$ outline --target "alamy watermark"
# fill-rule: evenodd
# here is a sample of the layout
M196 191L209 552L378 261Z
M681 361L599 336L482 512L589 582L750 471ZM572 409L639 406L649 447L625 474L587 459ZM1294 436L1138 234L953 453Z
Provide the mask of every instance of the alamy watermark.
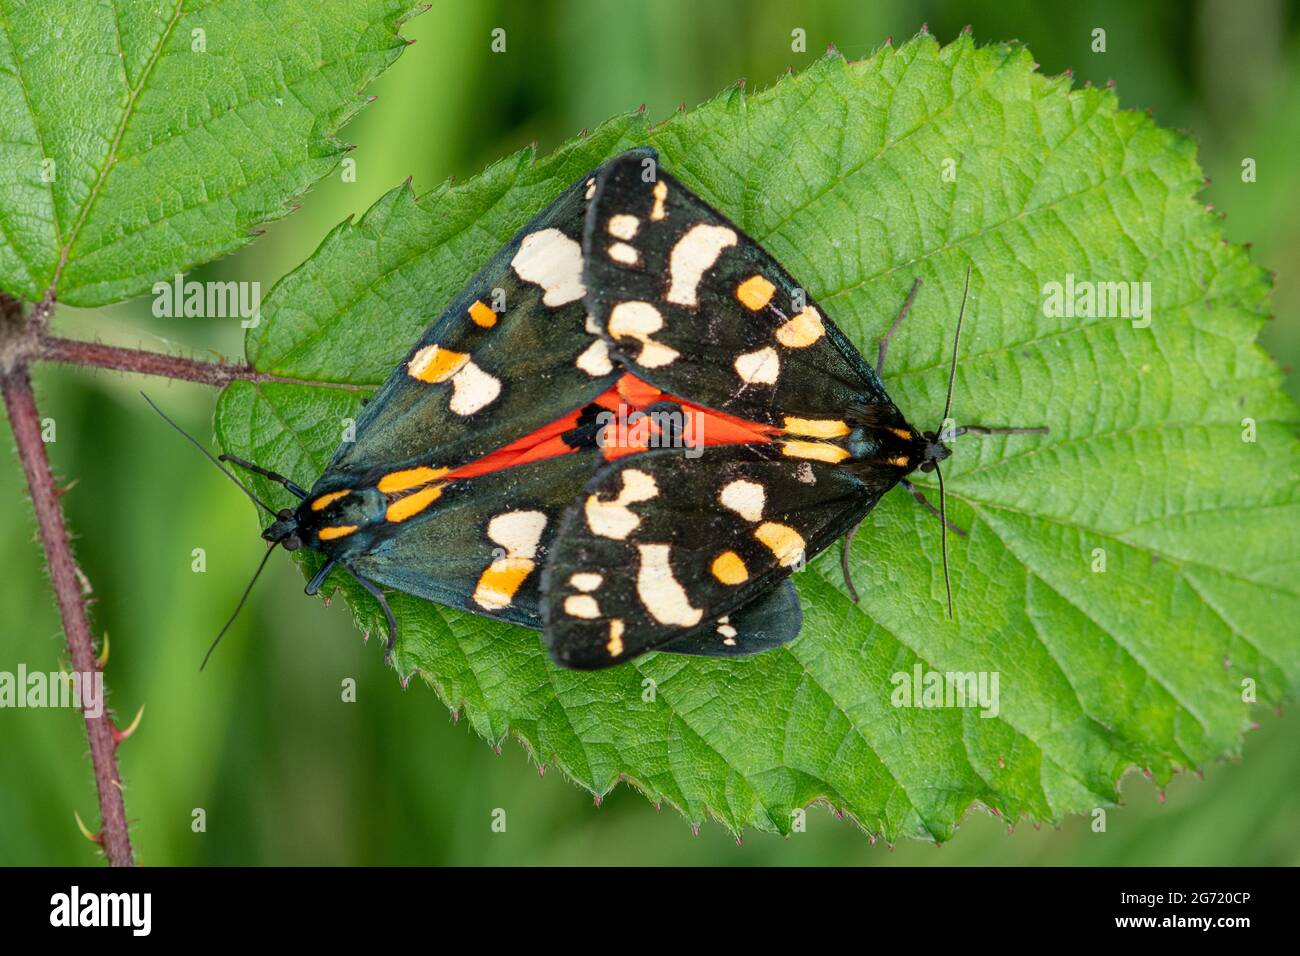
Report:
M182 273L176 273L172 282L164 281L156 282L151 289L154 299L152 311L156 317L165 318L190 317L217 318L240 318L242 328L256 328L260 323L260 282L214 281L201 282L194 280L186 281Z
M999 691L1000 683L1000 672L942 672L925 669L919 661L910 672L900 671L891 675L891 683L895 686L890 698L892 706L933 709L946 708L979 708L981 718L996 718L1000 711Z
M702 456L705 445L704 434L705 416L701 414L690 414L675 405L638 411L621 402L615 410L603 410L596 415L597 445L604 449L625 449L629 451L639 451L645 449L680 448L688 459Z
M104 714L104 682L102 672L82 673L28 671L25 664L19 664L17 672L0 671L0 708L81 708L89 717L98 718Z
M1150 281L1107 281L1077 280L1072 273L1067 273L1064 282L1054 281L1046 283L1042 288L1044 316L1055 318L1122 318L1131 320L1133 328L1145 328L1150 325L1152 314L1152 294Z

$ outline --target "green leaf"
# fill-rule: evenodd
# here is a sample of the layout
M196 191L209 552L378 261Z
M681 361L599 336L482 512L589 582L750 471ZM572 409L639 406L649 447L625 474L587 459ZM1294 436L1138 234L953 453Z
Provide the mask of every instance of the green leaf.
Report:
M406 46L395 28L411 11L411 0L333 0L326 16L312 0L110 0L47 0L29 5L0 4L0 188L0 290L32 302L51 292L61 301L78 306L98 306L142 293L155 282L234 250L252 239L256 226L291 212L293 198L334 168L345 148L332 134L365 103L362 91Z
M472 270L580 172L635 143L657 145L665 167L710 199L777 256L869 357L917 275L925 284L893 343L884 382L907 416L926 428L938 423L965 267L974 272L952 412L958 421L1051 426L1051 435L957 439L946 476L951 517L971 533L950 543L957 621L946 620L938 523L899 489L886 496L853 541L852 563L861 604L847 600L834 548L796 578L807 615L804 633L791 647L733 663L655 654L602 673L568 673L550 666L537 635L396 594L399 672L417 672L490 741L514 734L534 756L599 795L622 780L700 820L788 833L794 809L821 799L881 836L947 839L972 803L1015 819L1052 821L1117 800L1117 781L1130 767L1147 768L1158 781L1236 751L1253 715L1242 681L1267 705L1294 693L1300 677L1300 558L1297 411L1280 392L1280 372L1253 342L1267 311L1268 281L1195 199L1202 180L1191 141L1118 106L1114 94L1035 74L1031 53L1013 44L977 48L966 36L945 48L924 36L854 64L834 55L752 97L736 89L657 126L626 115L537 162L521 153L466 183L417 198L403 186L328 237L318 252L274 291L246 348L259 369L322 385L236 383L223 394L215 421L222 446L311 484L326 464L362 394L326 386L378 386ZM1076 279L1149 282L1154 301L1149 328L1125 319L1054 316L1045 310L1044 285ZM927 672L996 672L1000 683L996 717L971 708L894 707L896 683L919 666ZM355 586L341 583L361 627L383 632L377 606Z

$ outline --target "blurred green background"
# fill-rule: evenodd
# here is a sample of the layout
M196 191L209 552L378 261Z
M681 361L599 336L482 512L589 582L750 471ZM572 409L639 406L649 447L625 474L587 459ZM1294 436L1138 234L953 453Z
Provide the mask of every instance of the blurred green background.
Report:
M873 846L849 823L813 808L806 832L786 838L748 832L741 847L717 824L696 835L672 809L658 813L635 792L620 787L599 806L552 770L542 779L513 741L499 754L452 718L430 690L414 683L406 692L350 625L346 609L303 598L301 575L283 558L274 561L207 672L196 671L204 647L231 609L262 551L253 512L244 499L149 412L136 393L141 386L205 441L211 437L212 389L46 366L35 373L39 403L59 428L50 452L57 475L78 483L64 499L80 562L95 587L94 626L113 638L107 681L122 724L145 703L143 727L119 752L137 859L144 864L967 864L1300 864L1300 714L1261 713L1241 759L1176 779L1161 802L1153 784L1132 773L1104 834L1079 817L1038 831L972 811L953 843ZM721 2L717 0L577 0L549 2L438 0L403 31L418 41L371 90L379 96L341 135L356 144L357 182L333 176L306 196L303 209L240 253L192 275L272 284L312 252L328 229L411 174L420 193L452 174L461 179L534 140L544 151L615 113L646 105L653 118L700 101L744 76L752 90L810 62L831 42L852 59L916 32L923 20L943 43L970 22L978 42L1017 38L1029 45L1046 74L1072 68L1077 82L1115 80L1123 107L1152 110L1160 124L1195 131L1207 177L1206 201L1231 215L1224 225L1232 241L1253 242L1255 260L1276 271L1275 312L1263 342L1285 367L1300 355L1300 194L1294 174L1300 126L1300 10L1279 0L1116 3ZM97 810L82 721L73 711L0 711L0 864L94 864L97 850L77 833L73 810L95 826ZM54 669L65 652L16 459L0 468L3 497L0 670ZM146 299L108 310L59 312L56 331L120 344L235 358L242 353L237 320L153 319ZM1258 182L1240 182L1242 157L1258 161ZM494 27L508 31L504 55L488 49ZM1107 30L1107 53L1091 53L1091 30ZM791 51L791 30L806 29L808 53ZM508 811L507 833L490 831L492 810ZM191 573L191 551L206 550L207 572ZM356 678L357 702L341 702L343 679ZM207 832L191 832L193 809L206 810Z

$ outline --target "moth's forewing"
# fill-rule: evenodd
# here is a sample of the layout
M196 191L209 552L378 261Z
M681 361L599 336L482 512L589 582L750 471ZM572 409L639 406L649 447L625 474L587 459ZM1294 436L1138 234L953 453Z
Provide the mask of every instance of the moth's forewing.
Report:
M823 463L793 462L766 446L731 445L705 449L699 458L666 449L623 458L602 468L564 520L554 542L542 583L546 642L557 662L586 669L608 666L693 635L714 635L720 618L729 617L767 593L853 525L875 501L847 471Z

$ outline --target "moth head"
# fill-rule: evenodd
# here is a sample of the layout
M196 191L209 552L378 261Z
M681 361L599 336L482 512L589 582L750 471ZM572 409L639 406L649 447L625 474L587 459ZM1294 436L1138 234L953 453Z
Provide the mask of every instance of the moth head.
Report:
M939 462L947 459L951 454L949 447L940 440L938 435L932 431L927 431L917 439L920 445L919 466L921 471L928 473L934 470Z
M262 532L263 539L272 543L277 543L287 551L295 550L301 547L302 543L298 533L299 523L295 512L289 509L283 509L276 513L276 520Z

